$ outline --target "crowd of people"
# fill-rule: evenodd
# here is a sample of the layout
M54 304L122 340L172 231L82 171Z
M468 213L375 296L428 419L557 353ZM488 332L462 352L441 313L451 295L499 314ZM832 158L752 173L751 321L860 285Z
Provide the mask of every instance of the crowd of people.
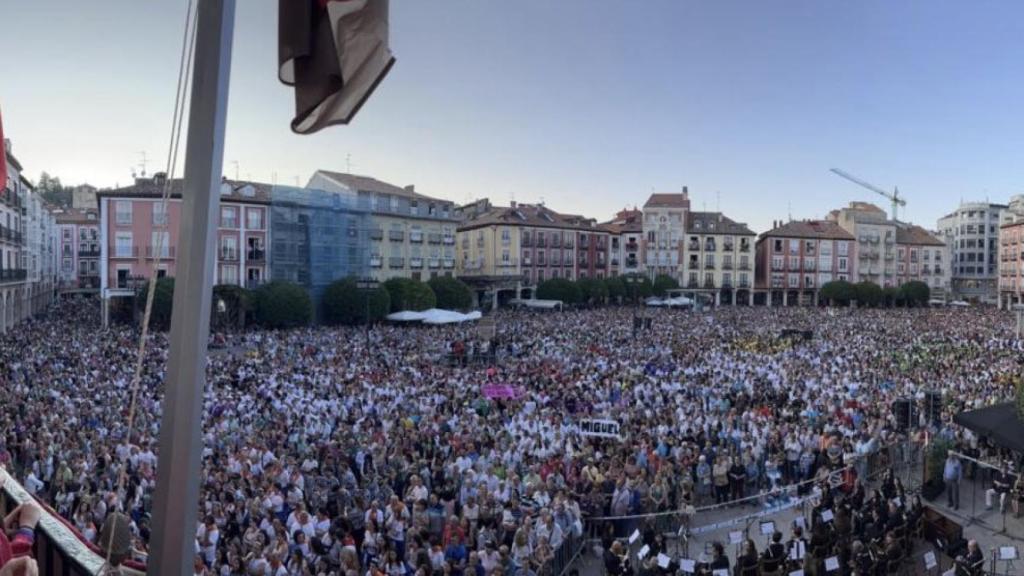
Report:
M416 327L381 325L371 329L315 328L233 334L208 358L196 574L311 575L548 574L561 568L571 543L579 542L591 518L623 517L735 502L758 493L769 499L780 487L817 478L905 435L891 404L935 390L944 396L941 422L930 431L972 447L978 440L952 424L951 414L1011 396L1005 376L1020 369L1021 342L1014 338L1012 318L993 310L928 309L888 310L725 308L700 313L660 310L649 328L634 332L631 309L613 308L547 313L497 312L494 338L481 348L473 326ZM136 559L144 563L149 541L167 348L166 334L149 335L133 430L126 429L139 331L127 326L99 329L96 303L73 301L0 337L0 398L10 409L0 414L0 462L90 541L95 541L108 514L122 510L131 520ZM487 349L486 362L451 361L453 349ZM616 434L589 434L580 427L587 420L616 423ZM783 330L812 331L811 338L780 338ZM488 398L488 385L515 392ZM120 473L128 480L117 490Z

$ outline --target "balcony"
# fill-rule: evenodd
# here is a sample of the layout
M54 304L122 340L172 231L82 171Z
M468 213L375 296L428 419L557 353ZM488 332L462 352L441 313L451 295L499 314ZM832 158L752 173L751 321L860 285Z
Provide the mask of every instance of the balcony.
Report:
M629 252L634 252L639 250L639 245L634 241L630 241L632 242L627 242L625 245L625 250Z
M737 267L738 270L743 271L748 271L751 269L750 268L749 264L745 262L741 262Z
M716 286L714 281L712 280L706 280L702 286L706 289L714 289Z
M546 240L542 237L541 237L537 239L536 246L540 248L544 248L548 245L547 244Z
M518 262L517 258L512 258L507 260L500 260L497 265L498 267L505 268L513 267L517 266Z
M450 269L454 268L454 263L455 265L454 259L447 258L443 260L443 267L446 269Z
M383 259L379 256L371 256L369 259L369 266L372 268L381 268L383 264Z
M0 272L0 282L17 282L26 280L27 276L27 269L2 269Z
M127 276L125 277L118 277L116 281L116 288L124 290L137 290L147 285L148 279L143 276Z
M734 249L734 245L730 243L725 243L723 246L724 251L728 252L732 252Z
M139 254L139 246L115 246L115 250L111 258L117 259L138 258Z
M404 257L390 257L388 260L388 267L393 269L396 268L404 268Z
M227 262L233 262L238 260L239 255L237 250L229 249L222 248L219 252L219 260Z
M532 265L532 259L529 257L524 257L523 260L523 265L528 266Z
M749 281L745 280L740 280L738 284L738 288L741 289L749 289L750 285Z
M419 269L423 267L423 258L412 257L414 258L410 258L409 265L410 263L410 268Z
M440 244L443 237L441 233L427 233L427 239L428 243L433 244Z
M546 266L546 262L544 259L540 258L536 261L535 265L538 267L542 267Z
M454 245L455 243L455 236L451 235L444 235L443 238L443 244L450 245Z
M625 267L628 268L636 268L638 265L638 260L635 258L627 258L625 261Z
M565 242L563 247L569 249L573 248L575 244L573 240L570 239Z
M721 287L721 288L725 290L729 290L733 288L732 282L730 281L725 281L723 280Z
M533 244L531 236L525 235L521 237L521 246L524 247L532 247Z
M78 249L78 256L81 257L91 258L92 257L100 257L100 251L98 247L94 249Z
M612 258L611 261L611 266L615 267L619 266L619 259L615 258Z
M695 289L700 287L699 281L698 281L694 279L690 279L687 283L687 288Z
M247 262L254 263L260 263L265 261L266 255L265 250L261 249L249 249L246 254L246 258Z
M423 243L423 233L419 231L411 231L409 235L409 241L412 243Z
M724 261L722 264L722 269L725 270L731 270L733 269L733 265L731 261Z
M690 251L699 251L700 249L700 244L696 242L692 242L688 244L688 248L686 248Z
M707 270L711 270L715 269L715 265L716 266L714 261L705 261L704 265L704 269Z
M602 269L606 268L607 264L607 262L603 260L598 260L595 265L597 269Z
M431 258L429 259L428 260L428 268L432 269L436 269L440 268L441 264L441 260L438 258Z
M175 259L176 248L173 246L163 246L159 252L160 259ZM158 251L156 246L148 245L145 251L145 257L148 259L153 259L158 255Z
M379 241L383 239L383 230L379 229L371 229L369 232L369 237L371 240L375 240Z
M388 239L391 241L404 241L404 231L398 230L389 230L388 235Z
M748 244L741 244L739 250L742 253L746 253L750 251L750 245Z
M589 266L588 261L584 259L582 259L577 261L578 266L580 267L584 267L584 268Z

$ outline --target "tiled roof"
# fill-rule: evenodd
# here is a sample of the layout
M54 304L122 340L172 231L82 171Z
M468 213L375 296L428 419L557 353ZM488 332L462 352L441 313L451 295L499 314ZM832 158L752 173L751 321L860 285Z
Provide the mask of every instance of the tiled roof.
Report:
M62 208L54 212L55 219L58 224L99 224L98 216L95 210L87 210L72 208ZM89 214L93 215L92 219L89 218Z
M527 204L518 204L513 207L494 207L476 216L463 221L459 226L459 230L465 230L494 225L508 225L532 227L557 228L581 230L604 231L591 220L578 215L569 215L558 213L543 205Z
M698 232L702 234L712 233L717 234L754 235L755 233L742 223L738 223L726 217L720 212L688 212L686 220L686 229L687 233L693 233Z
M945 246L945 242L941 241L926 230L919 226L915 225L899 226L896 231L896 240L897 244L927 245L938 246Z
M803 221L790 221L763 233L761 237L774 236L813 239L855 240L854 236L836 223L829 220L805 220Z
M360 191L398 196L414 199L421 199L446 203L450 203L450 201L420 194L410 187L401 187L366 176L323 170L317 170L319 174L336 182L341 185L354 190Z
M642 232L642 222L643 214L641 210L627 208L617 213L615 217L611 220L600 224L600 227L614 234L631 233L637 233Z
M652 193L644 205L644 208L670 208L674 207L685 208L689 207L689 199L684 193Z
M272 185L258 182L239 181L223 179L221 185L227 184L231 186L231 192L227 194L222 194L220 198L246 202L270 202ZM164 181L154 178L137 178L134 185L120 188L101 190L97 192L97 197L161 197L164 191ZM170 191L171 197L181 197L184 186L184 179L172 179L170 183ZM255 195L251 196L243 195L242 191L247 185L252 187Z

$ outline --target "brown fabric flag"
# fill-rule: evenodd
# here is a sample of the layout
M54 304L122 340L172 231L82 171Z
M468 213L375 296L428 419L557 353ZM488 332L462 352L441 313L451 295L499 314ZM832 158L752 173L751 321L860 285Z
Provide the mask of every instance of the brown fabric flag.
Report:
M310 134L332 124L348 124L387 74L395 60L389 48L388 0L279 0L279 79L284 83L295 87L296 115L291 124L292 131L301 134Z

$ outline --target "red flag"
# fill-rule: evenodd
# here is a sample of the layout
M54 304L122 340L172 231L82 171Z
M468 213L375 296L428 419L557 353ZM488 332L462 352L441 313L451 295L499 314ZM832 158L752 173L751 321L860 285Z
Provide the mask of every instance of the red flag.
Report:
M310 134L332 124L348 124L388 72L395 60L389 48L389 27L388 0L279 0L279 80L295 88L296 114L291 124L292 131L302 134Z
M6 195L8 174L7 167L7 162L6 141L4 137L2 118L2 110L0 110L0 148L3 151L2 158L0 158L0 188L0 192L2 195Z

